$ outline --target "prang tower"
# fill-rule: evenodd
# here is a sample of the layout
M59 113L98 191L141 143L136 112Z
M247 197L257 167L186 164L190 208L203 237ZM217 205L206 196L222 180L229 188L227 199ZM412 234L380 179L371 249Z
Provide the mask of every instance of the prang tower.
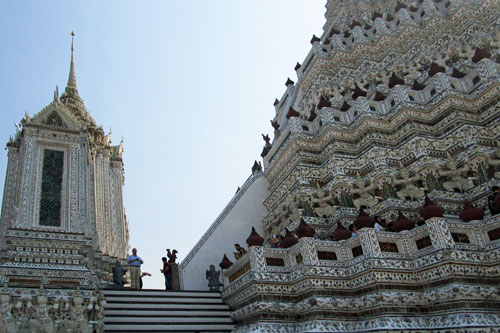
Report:
M296 70L296 82L286 79L286 91L275 101L272 119L273 137L264 136L262 168L257 164L250 177L180 265L184 286L206 288L196 277L205 277L195 266L220 265L224 279L223 301L230 306L236 327L232 332L382 332L393 331L444 332L497 331L500 326L499 304L500 258L500 215L488 208L488 197L494 187L500 185L500 0L327 0L323 34L311 38L311 50ZM240 256L233 255L235 243L246 244L249 252ZM278 246L270 246L275 235L284 236ZM387 221L385 228L375 226L375 216L383 224Z
M31 118L27 113L21 121L14 138L7 143L8 159L0 227L0 282L21 285L35 284L77 286L93 289L106 279L111 263L126 256L128 249L128 226L123 205L124 168L122 159L123 141L117 146L111 146L110 134L106 135L89 114L78 92L74 64L74 49L72 40L69 78L64 92L60 97L57 89L51 103Z

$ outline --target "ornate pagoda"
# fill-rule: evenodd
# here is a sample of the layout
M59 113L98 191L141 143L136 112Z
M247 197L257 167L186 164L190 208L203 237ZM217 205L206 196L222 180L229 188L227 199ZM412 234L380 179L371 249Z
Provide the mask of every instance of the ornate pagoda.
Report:
M8 160L0 226L0 284L10 288L36 286L42 285L48 288L79 288L83 290L92 290L107 284L110 279L111 266L117 260L124 260L128 251L128 226L123 205L123 193L124 175L122 155L123 142L116 146L111 146L110 133L106 135L89 114L78 92L74 64L74 49L72 40L69 78L64 92L60 97L56 88L52 102L31 118L27 113L17 126L17 133L7 142Z
M348 0L327 0L323 35L311 39L312 48L302 63L296 65L297 81L287 79L285 94L274 102L273 139L266 137L262 154L267 193L262 199L266 212L263 217L248 224L242 234L248 234L252 225L259 227L266 239L296 231L301 222L315 230L315 237L303 237L287 249L251 245L247 253L225 269L223 299L232 307L232 318L237 324L236 332L367 332L395 330L416 331L481 331L500 328L499 302L500 262L500 215L491 215L486 201L492 187L500 183L500 103L500 2L484 0ZM196 261L197 253L223 225L216 221L181 265L188 272L190 263ZM393 223L393 231L373 229L375 215ZM360 230L348 239L330 237L355 225ZM220 259L228 247L220 241Z

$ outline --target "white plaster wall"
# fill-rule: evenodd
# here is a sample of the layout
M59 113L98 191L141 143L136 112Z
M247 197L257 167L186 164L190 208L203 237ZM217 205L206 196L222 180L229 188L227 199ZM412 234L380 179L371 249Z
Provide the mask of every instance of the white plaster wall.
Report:
M263 202L269 194L268 189L268 183L262 173L252 176L256 179L249 179L226 207L200 240L190 252L181 264L179 268L184 290L209 290L206 278L206 272L211 264L215 265L216 270L221 270L219 266L224 253L234 262L234 244L238 243L247 249L246 240L250 234L253 225L258 233L263 236L262 218L265 216L266 212ZM222 273L219 281L222 281Z

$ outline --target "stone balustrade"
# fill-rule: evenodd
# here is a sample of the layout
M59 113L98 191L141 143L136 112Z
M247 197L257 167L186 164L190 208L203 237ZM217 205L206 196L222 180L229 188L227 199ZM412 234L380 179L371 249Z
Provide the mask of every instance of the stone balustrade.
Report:
M290 273L305 266L312 266L346 268L352 269L358 264L369 259L383 258L395 261L406 260L415 260L430 253L443 249L484 251L494 241L500 238L500 216L488 220L466 223L456 220L441 218L433 218L427 221L425 225L411 230L398 233L381 231L376 232L373 228L364 228L359 231L359 236L353 237L347 240L337 241L318 240L310 238L300 238L297 244L288 249L276 248L269 248L256 246L250 247L248 253L224 272L225 295L233 286L233 282L247 275L252 275L258 281L258 273Z
M412 311L439 312L451 309L457 310L468 300L472 305L468 309L477 307L488 313L500 298L496 285L500 274L500 215L485 220L466 223L448 218L430 218L423 226L399 233L379 231L369 228L360 229L359 235L343 241L326 241L309 238L299 239L298 243L287 249L252 246L247 253L224 272L224 287L223 298L234 310L232 316L235 321L248 328L252 325L261 329L268 328L256 323L262 320L275 320L281 316L291 318L288 322L296 322L303 312L314 313L320 318L328 317L328 325L342 322L342 317L332 321L332 317L352 316L353 312L359 312L359 323L367 322L365 316L373 315L378 306L395 312L394 317L403 316L408 306L412 307ZM434 303L439 296L446 298L443 304ZM486 320L478 314L475 321ZM408 294L406 299L398 296L402 294ZM442 320L458 320L449 317ZM498 316L493 320L500 321Z

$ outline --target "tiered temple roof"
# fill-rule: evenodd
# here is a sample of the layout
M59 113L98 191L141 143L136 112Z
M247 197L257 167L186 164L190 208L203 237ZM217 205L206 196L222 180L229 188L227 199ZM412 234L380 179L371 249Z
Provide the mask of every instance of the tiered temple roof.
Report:
M264 174L269 184L269 197L263 198L267 213L262 222L266 238L296 230L302 220L315 229L316 238L304 237L288 249L251 246L249 253L225 271L224 299L232 306L239 333L265 329L270 332L291 331L359 331L456 329L500 327L500 318L494 309L498 302L500 218L489 213L487 199L493 186L500 184L500 152L498 147L500 123L500 36L499 31L500 1L465 0L329 1L326 5L326 22L322 36L311 38L312 49L302 63L296 66L297 83L288 78L284 95L275 101L274 136L263 148ZM398 223L397 230L412 228L411 220L420 212L426 221L411 229L400 232L376 231L372 228L361 228L358 236L336 241L326 240L338 227L348 229L363 209L370 216L378 216ZM472 220L460 213L467 209L474 209ZM421 209L432 201L435 208ZM427 215L430 210L440 214Z

